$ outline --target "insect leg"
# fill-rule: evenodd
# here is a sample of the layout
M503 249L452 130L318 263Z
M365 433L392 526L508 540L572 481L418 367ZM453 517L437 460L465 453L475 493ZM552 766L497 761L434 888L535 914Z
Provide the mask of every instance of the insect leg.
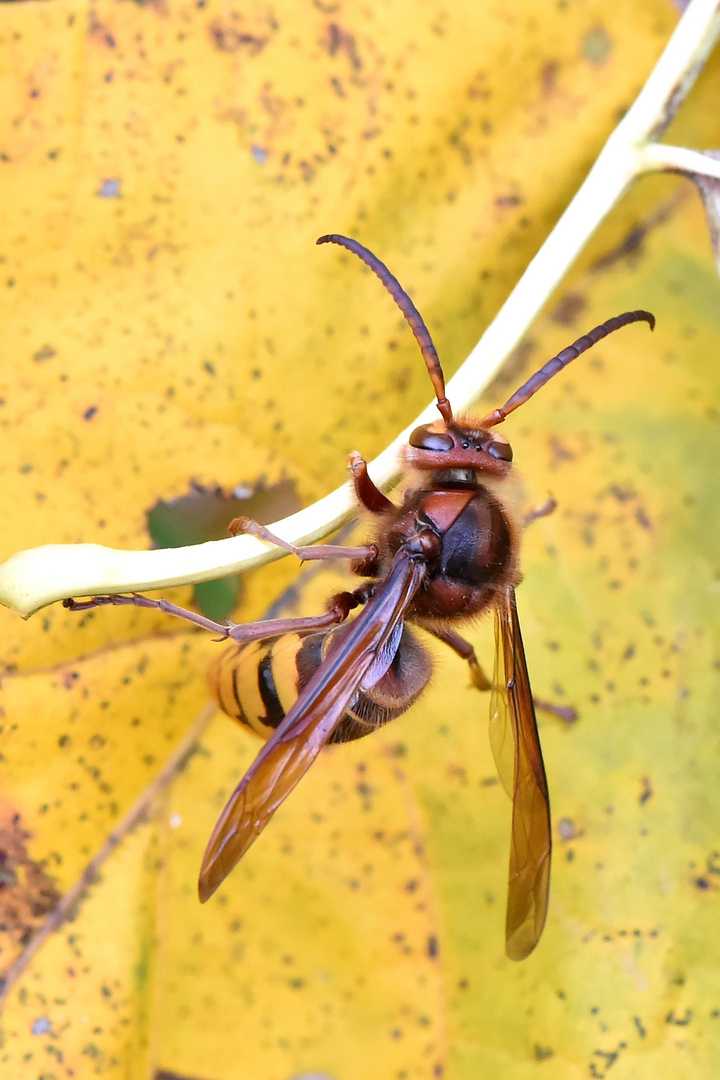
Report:
M545 712L553 716L567 724L573 724L578 718L578 712L573 706L563 706L552 702L541 700L533 695L533 702L536 710Z
M458 634L452 631L439 631L435 629L428 631L455 651L462 659L467 660L470 668L472 684L481 691L493 690L493 683L486 676L477 659L473 646ZM533 697L533 702L536 709L550 714L568 724L573 723L577 720L577 711L571 706L565 706Z
M96 596L80 601L70 598L64 599L62 603L63 607L74 612L82 612L103 606L133 606L158 610L164 613L174 615L217 634L227 638L229 626L218 623L190 610L163 599L154 599L138 594L115 594Z
M298 633L325 628L344 622L351 610L367 601L367 590L362 586L356 590L340 592L330 598L327 611L321 615L307 617L285 618L274 619L256 623L232 625L227 632L227 636L236 642L244 643L255 640L279 637L289 633Z
M295 555L304 561L343 558L366 561L374 561L377 557L378 551L376 545L368 545L354 548L341 545L322 545L296 546L278 537L265 527L247 517L242 516L234 519L227 528L231 535L248 534L275 545Z
M557 508L557 502L551 495L545 503L538 507L534 508L526 513L523 522L525 528L534 521L543 517L549 516L550 514L554 513Z
M492 683L485 674L478 661L473 646L461 636L452 630L443 630L431 629L431 633L446 644L462 658L468 662L470 670L472 683L478 690L487 691L492 689Z
M382 513L395 508L394 504L378 489L370 477L367 470L367 464L359 452L353 451L348 455L347 464L352 478L357 499L362 506L374 513Z
M320 629L338 624L345 620L352 609L367 601L366 588L361 587L353 592L341 592L332 597L328 611L319 616L278 619L246 624L218 623L190 610L163 599L154 599L137 594L126 595L120 594L94 597L80 602L70 599L63 600L63 607L75 611L83 611L102 606L134 606L152 609L181 618L213 633L222 639L228 639L243 644L254 640L269 639L289 633L297 633Z

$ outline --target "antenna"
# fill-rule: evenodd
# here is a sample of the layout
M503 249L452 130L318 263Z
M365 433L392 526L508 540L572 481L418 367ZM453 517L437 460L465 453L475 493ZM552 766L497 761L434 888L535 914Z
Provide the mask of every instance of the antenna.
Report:
M433 343L429 332L420 314L407 293L385 265L365 247L356 240L337 234L326 234L317 239L316 244L333 243L345 248L355 254L375 273L386 288L400 309L409 325L418 343L429 373L436 395L438 408L446 424L452 420L452 409L445 395L445 382L437 351Z
M498 425L512 412L527 401L555 375L576 358L608 335L629 324L640 321L646 321L652 330L656 324L654 314L644 310L634 310L611 318L589 331L548 361L519 388L511 396L502 407L494 410L481 421L481 428L486 429Z

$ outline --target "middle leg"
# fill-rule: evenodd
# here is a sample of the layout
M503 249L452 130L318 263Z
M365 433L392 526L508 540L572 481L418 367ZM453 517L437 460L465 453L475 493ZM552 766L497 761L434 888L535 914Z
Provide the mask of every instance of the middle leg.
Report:
M493 689L493 683L485 674L477 659L473 646L460 635L453 631L447 630L443 631L429 630L433 635L446 644L462 658L469 663L472 685L483 692ZM571 706L565 706L533 697L533 702L536 709L550 714L568 724L574 723L577 719L577 711Z
M428 631L447 645L463 659L467 661L470 669L471 679L473 686L482 691L492 690L492 683L485 674L477 659L473 646L460 635L451 630L439 630L433 629Z
M322 544L302 546L297 546L277 536L264 526L247 517L243 516L234 518L227 529L232 536L247 534L277 546L295 555L304 561L344 558L370 564L377 559L378 551L376 545L372 544L354 548L341 545L328 545Z
M62 602L66 609L80 612L103 606L133 606L153 609L182 619L218 635L220 640L228 639L240 644L245 644L252 641L270 639L292 632L301 633L333 626L345 621L350 611L367 601L367 586L361 586L353 592L342 592L331 597L325 614L310 617L282 618L244 624L220 623L166 600L150 598L139 594L119 594L98 596L82 601L67 599Z

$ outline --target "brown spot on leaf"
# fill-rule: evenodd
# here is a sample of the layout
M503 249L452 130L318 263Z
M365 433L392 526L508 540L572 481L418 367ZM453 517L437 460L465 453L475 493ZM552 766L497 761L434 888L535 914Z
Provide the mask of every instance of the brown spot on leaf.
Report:
M641 777L641 791L638 800L641 805L648 801L653 796L653 788L650 779L647 777Z
M645 510L642 506L638 506L635 512L635 516L636 520L641 527L649 531L652 530L652 524Z
M623 503L636 498L637 492L631 488L623 488L616 484L611 486L608 490L608 493L619 502Z
M555 435L548 440L553 461L556 465L563 461L570 461L575 460L576 454L566 446L563 443L559 437Z
M556 322L565 326L571 326L575 324L578 318L587 307L587 303L582 294L575 292L569 292L564 295L551 313L551 318Z
M271 94L266 86L261 92L259 98L260 103L265 111L273 118L279 118L285 113L288 107L288 102L282 97L276 94Z
M181 1074L171 1070L160 1069L155 1071L152 1080L204 1080L196 1075L191 1076L188 1074Z
M684 189L679 189L677 193L667 200L646 219L638 222L628 231L618 245L611 249L604 255L599 257L592 265L591 270L596 272L611 268L616 262L625 259L632 264L636 262L643 256L645 249L645 239L651 231L669 220L685 199L686 195Z
M239 28L232 25L227 21L215 20L208 28L211 39L216 48L223 52L234 53L243 50L250 56L256 56L263 50L268 43L269 38Z
M666 1023L678 1026L688 1026L691 1022L693 1014L691 1009L686 1009L682 1015L676 1014L673 1009L666 1017Z
M495 196L494 202L498 208L510 208L518 206L522 204L523 200L520 195L512 193Z
M592 267L593 270L606 269L621 259L637 259L643 254L645 238L648 230L646 225L639 224L632 227L616 247L603 256L596 260Z
M556 90L557 76L560 66L558 60L550 60L543 65L540 76L543 96L549 96Z
M201 1078L187 1074L180 1074L172 1070L159 1069L154 1072L152 1080L201 1080Z
M57 354L55 349L52 346L45 344L33 354L33 360L37 362L42 362L51 359Z
M343 29L338 23L333 22L328 24L325 38L322 43L332 57L344 53L348 59L352 68L357 71L363 67L354 36L350 32Z
M97 16L95 12L91 10L88 16L88 38L95 43L104 47L112 49L116 48L117 42L114 34L106 22L101 21Z
M467 89L467 95L470 100L486 100L492 97L492 91L487 87L486 82L487 77L485 72L480 69L473 77Z
M31 834L22 828L20 815L7 804L0 804L0 969L4 974L16 958L19 951L28 944L47 916L55 909L61 898L61 893L43 865L30 857L27 847Z
M145 8L150 8L154 9L157 15L167 15L167 9L166 0L132 0L138 7Z
M463 783L467 783L467 771L465 767L461 765L452 763L447 766L447 773L450 778L454 778L459 780Z

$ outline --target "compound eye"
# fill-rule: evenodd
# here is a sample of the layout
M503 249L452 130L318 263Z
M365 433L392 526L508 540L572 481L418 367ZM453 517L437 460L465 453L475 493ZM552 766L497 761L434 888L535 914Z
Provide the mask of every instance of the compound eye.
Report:
M444 452L453 449L454 445L454 439L448 434L431 431L426 426L422 426L415 429L412 433L409 439L409 445L419 449Z
M505 442L490 442L486 448L488 453L495 458L509 462L513 460L513 454L511 446Z

